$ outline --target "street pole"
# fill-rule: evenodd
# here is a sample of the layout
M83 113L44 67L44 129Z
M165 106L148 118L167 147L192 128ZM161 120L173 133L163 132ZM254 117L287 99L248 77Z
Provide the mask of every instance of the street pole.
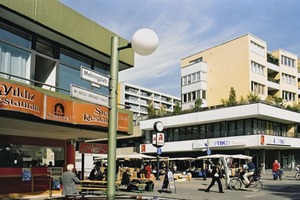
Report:
M108 151L107 182L107 200L115 200L116 182L116 162L117 124L117 114L118 82L119 60L119 51L125 49L133 47L134 51L139 54L144 56L152 54L156 49L158 45L158 38L155 32L149 29L140 29L133 35L131 43L124 46L119 47L119 36L112 36L111 41L111 52L110 75L110 100L108 128Z
M118 49L119 39L117 36L113 36L111 40L111 53L110 76L110 103L108 131L108 164L107 169L108 167L107 176L107 199L110 200L114 200L115 198L115 191L116 169L116 149L117 127L117 100L118 82L119 60L119 51Z
M159 154L157 153L157 174L156 174L156 180L160 180L160 177L159 177L160 166L159 166ZM159 147L158 147L159 148ZM157 152L158 152L158 151Z

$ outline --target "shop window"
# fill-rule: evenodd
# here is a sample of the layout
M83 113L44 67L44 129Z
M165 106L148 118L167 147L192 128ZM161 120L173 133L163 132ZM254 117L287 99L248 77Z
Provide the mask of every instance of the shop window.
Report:
M2 144L0 147L0 157L1 161L0 163L0 167L38 167L47 166L51 163L54 166L63 167L65 158L64 157L64 149L61 147L42 146L30 145L16 145L12 144L4 145Z

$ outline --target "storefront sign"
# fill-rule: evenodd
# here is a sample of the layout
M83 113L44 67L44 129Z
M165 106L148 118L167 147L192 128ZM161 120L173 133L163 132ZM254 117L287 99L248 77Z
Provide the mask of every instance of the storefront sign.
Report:
M58 121L61 122L72 123L73 106L73 102L49 96L46 96L46 114L45 118L48 120Z
M109 108L104 106L94 105L96 104L87 103L75 102L54 97L45 95L31 88L15 84L0 81L0 110L6 110L17 111L35 115L43 119L50 120L67 123L108 127L108 116ZM118 112L117 131L128 132L129 128L129 114L125 113Z
M288 145L285 138L277 137L268 136L267 138L266 136L266 144L269 145Z
M80 143L79 146L79 153L85 153L102 154L107 154L108 146L107 144L103 144L87 143Z
M76 124L94 125L99 126L108 127L108 117L109 109L106 107L83 103L77 102L73 102L73 113L74 111L73 119L73 123ZM117 129L120 131L128 131L129 119L129 118L128 114L120 113L118 113L118 125Z
M0 109L10 110L14 111L18 111L34 115L42 118L44 114L44 94L41 93L33 89L19 85L0 81Z

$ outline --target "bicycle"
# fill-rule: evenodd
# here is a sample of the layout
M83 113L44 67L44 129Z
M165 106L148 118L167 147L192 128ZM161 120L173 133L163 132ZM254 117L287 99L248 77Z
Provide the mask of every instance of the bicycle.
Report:
M260 181L261 176L256 174L254 174L248 178L250 182L248 188L252 191L257 192L261 191L262 187L263 189L263 185L262 181ZM231 179L229 183L229 185L230 189L235 190L240 190L242 186L243 185L247 186L247 185L244 181L242 174L239 174L238 176Z

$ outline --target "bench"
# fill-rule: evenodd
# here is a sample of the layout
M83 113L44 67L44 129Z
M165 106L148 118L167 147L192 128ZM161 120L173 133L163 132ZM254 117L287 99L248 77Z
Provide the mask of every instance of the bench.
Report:
M81 186L77 186L77 187L81 194L89 194L94 192L95 191L100 191L102 195L103 194L106 194L107 190L107 187L97 187Z

